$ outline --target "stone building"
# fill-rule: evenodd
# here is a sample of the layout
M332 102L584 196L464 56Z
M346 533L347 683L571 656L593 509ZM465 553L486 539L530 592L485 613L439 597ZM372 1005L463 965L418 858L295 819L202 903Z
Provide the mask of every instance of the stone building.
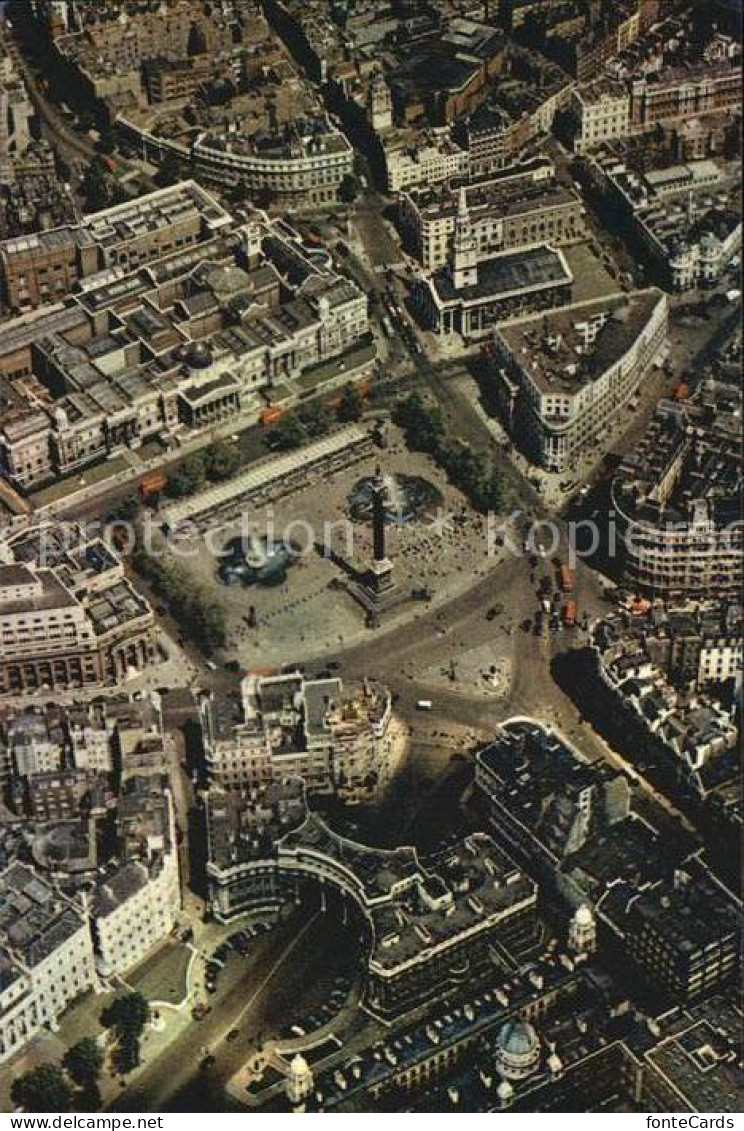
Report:
M303 778L309 793L335 794L348 803L378 797L388 785L402 739L392 714L390 695L386 690L368 683L349 691L338 678L306 680L298 672L279 676L247 677L242 684L242 718L236 721L227 713L225 703L206 700L203 711L204 735L209 780L226 789L258 788L288 778Z
M0 660L0 694L11 695L30 690L104 685L126 677L129 671L140 669L156 658L156 628L152 609L124 576L123 565L112 550L95 541L73 553L62 555L53 566L39 566L32 560L0 563L0 639L3 645Z
M32 867L14 862L0 876L0 1063L12 1057L44 1026L54 1029L62 1012L79 996L97 985L92 946L87 919L81 904L67 897Z
M399 206L401 227L426 271L430 272L442 267L452 258L456 231L466 217L478 260L485 260L497 252L523 247L543 241L555 248L580 240L584 233L584 210L581 200L573 191L557 186L549 176L538 178L539 166L533 169L530 162L523 171L519 166L504 170L500 175L463 186L456 193L450 188L420 190L402 194Z
M513 323L494 332L488 351L490 369L494 376L498 403L508 432L533 462L553 472L574 467L578 456L606 444L622 411L630 406L650 368L664 358L667 345L667 299L661 291L655 289L612 297Z

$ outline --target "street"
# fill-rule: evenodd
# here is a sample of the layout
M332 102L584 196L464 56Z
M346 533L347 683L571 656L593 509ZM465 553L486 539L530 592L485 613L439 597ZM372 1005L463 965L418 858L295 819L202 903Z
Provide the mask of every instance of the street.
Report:
M243 1065L250 1053L276 1038L278 1030L300 1021L308 1009L318 979L356 964L355 949L351 939L340 945L339 924L315 910L302 907L257 942L249 960L234 956L222 971L216 994L208 1000L212 1010L200 1022L194 1022L166 1049L135 1076L111 1106L116 1110L200 1110L201 1103L210 1109L198 1071L206 1056L213 1057L213 1075L224 1083ZM237 1040L227 1037L237 1032Z

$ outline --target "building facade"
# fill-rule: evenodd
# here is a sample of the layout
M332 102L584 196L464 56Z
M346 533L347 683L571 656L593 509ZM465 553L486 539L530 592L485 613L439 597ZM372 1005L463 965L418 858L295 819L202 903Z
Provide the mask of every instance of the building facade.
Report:
M714 992L734 977L738 967L738 944L740 923L728 899L712 885L688 881L681 875L673 885L660 885L642 893L629 904L623 922L626 946L631 957L656 983L661 985L675 1004L698 1000Z
M499 946L518 949L534 940L537 888L484 833L473 833L433 862L420 862L415 849L376 850L335 835L316 814L307 810L296 787L286 782L252 794L251 807L220 790L210 791L207 804L209 840L208 878L213 914L223 922L253 907L277 906L282 899L297 898L304 889L321 890L325 902L335 899L358 917L366 957L364 1003L366 1010L387 1023L423 1003L441 997L458 983L475 976L490 964L490 946L498 939Z
M639 591L666 597L733 597L739 593L742 534L736 501L741 487L741 468L738 449L738 396L731 386L708 383L692 401L661 401L655 417L636 451L625 458L612 484L612 500L621 533L621 563L626 580Z
M572 90L567 112L571 122L573 147L575 153L582 154L604 143L628 136L631 132L631 96L624 84L598 80L592 84Z
M0 996L0 1062L12 1057L44 1026L54 1029L61 1014L78 996L97 985L92 945L87 918L80 904L67 898L33 868L21 863L13 863L0 876L0 969L2 973Z
M495 379L498 404L508 431L533 462L553 472L573 467L579 454L607 443L614 424L638 391L643 377L667 348L667 298L660 290L649 290L623 297L619 296L554 313L545 318L535 317L496 331L488 347L488 362Z
M156 259L206 240L230 223L229 216L208 193L193 182L185 182L89 215L78 225L20 237L0 243L0 277L6 301L12 311L19 313L66 299L76 288L81 280L113 267L133 271Z
M176 923L180 912L181 898L174 810L170 790L158 791L162 802L162 813L157 809L158 824L154 835L147 835L136 854L130 850L124 862L108 869L105 875L99 879L91 908L97 967L102 976L121 975L144 959L150 950L169 935Z
M0 564L0 639L3 645L0 660L0 694L11 695L33 690L104 685L121 679L153 662L156 656L156 628L152 609L125 578L121 561L107 548L94 542L87 547L101 565L81 570L74 586L66 572L70 560L45 569L30 562Z
M379 797L389 782L396 760L401 738L392 713L389 691L368 683L352 692L344 688L340 679L306 680L297 672L279 676L246 678L242 685L242 721L234 724L221 718L220 704L205 702L203 716L207 767L210 780L224 789L259 788L289 778L302 778L310 794L335 794L348 803Z
M214 179L221 183L244 184L251 195L268 194L280 204L310 207L338 201L341 182L353 173L354 161L353 149L344 134L324 122L322 128L311 122L304 131L301 126L286 136L276 136L271 144L255 145L251 140L229 135L203 134L193 144L193 157L202 176Z
M612 210L613 220L653 271L654 276L668 290L678 292L700 285L713 287L741 248L742 228L738 202L738 174L735 167L705 159L650 171L642 176L610 152L588 159L585 167L590 185L600 193L603 206Z
M710 66L706 63L692 67L672 68L652 77L643 77L631 83L632 108L631 112L633 127L641 132L648 132L657 125L713 113L727 114L741 105L741 67L737 65Z
M570 301L573 276L562 250L537 242L511 250L480 257L467 210L460 207L453 239L452 263L420 279L414 294L414 301L424 323L438 334L458 333L467 340L489 336L495 323L531 312L559 307Z
M335 271L330 256L314 253L286 223L274 224L259 212L243 224L224 211L208 193L189 182L91 216L75 232L93 257L94 271L78 278L76 293L36 314L30 312L9 321L0 340L0 369L5 397L0 422L0 469L16 490L27 492L153 439L170 447L184 432L209 430L222 421L247 415L256 423L268 403L262 392L302 374L305 369L352 350L368 330L368 299L355 284Z
M559 247L580 240L584 232L584 210L581 201L573 192L558 187L547 178L535 180L529 171L521 175L517 166L512 177L507 169L497 178L463 187L458 194L448 190L403 193L399 203L401 227L427 273L442 267L453 257L455 229L465 207L478 259L483 261L496 253L544 241L552 247Z
M386 146L384 151L387 187L390 192L398 192L418 186L426 186L459 176L467 175L469 167L469 154L453 142L448 131L441 134L436 134L420 143L408 146L398 144Z

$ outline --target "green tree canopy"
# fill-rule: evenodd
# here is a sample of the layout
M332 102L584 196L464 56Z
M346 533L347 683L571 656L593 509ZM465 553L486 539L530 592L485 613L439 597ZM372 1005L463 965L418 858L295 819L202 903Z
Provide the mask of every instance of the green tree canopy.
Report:
M204 484L206 477L205 457L197 452L185 457L168 479L166 490L168 495L177 498L184 497L192 494Z
M229 190L228 196L232 204L243 204L247 199L249 194L247 184L242 178Z
M272 429L271 436L275 447L281 450L290 450L301 446L305 437L305 432L299 419L293 412L283 416Z
M209 653L215 649L224 646L227 636L226 619L223 609L218 603L198 594L196 599L192 601L184 618L184 624L194 641Z
M97 1081L104 1063L104 1052L93 1037L85 1037L69 1048L63 1059L63 1064L72 1080L81 1088L88 1088Z
M359 195L361 187L360 183L357 177L351 174L346 174L343 178L339 186L339 198L346 203L353 203Z
M318 399L301 406L297 413L298 418L308 437L315 438L324 435L328 432L331 422L331 415L326 406Z
M105 1007L101 1014L101 1022L104 1027L114 1029L119 1037L131 1035L138 1039L151 1014L149 1004L142 994L135 991L117 998Z
M182 179L180 163L178 157L173 153L169 151L165 156L157 172L154 177L155 182L161 187L168 187L177 183Z
M197 56L206 54L207 50L207 44L204 32L198 23L192 22L189 32L187 48L187 53L189 57Z
M122 1074L127 1074L137 1068L140 1062L140 1056L139 1039L131 1034L125 1034L120 1037L113 1057L114 1065L117 1071Z
M276 198L275 192L269 186L264 186L254 195L254 201L256 206L265 210L270 208Z
M486 478L482 486L482 510L499 514L503 509L504 505L504 487L502 474L493 468Z
M14 1103L22 1107L28 1112L66 1112L70 1110L72 1099L72 1089L62 1069L52 1063L45 1063L16 1078L11 1086L11 1097Z
M424 404L420 394L414 392L397 404L394 411L394 420L404 431L407 445L413 450L419 450L437 454L444 439L445 431L442 415L438 407L432 407Z
M489 466L483 454L470 448L467 444L447 436L442 415L438 407L426 405L418 393L414 392L394 406L393 419L403 429L408 447L431 454L440 467L444 469L450 481L460 488L476 509L482 512L499 512L503 506L503 480L499 471Z
M130 493L123 498L111 508L107 515L107 521L112 522L116 521L127 522L133 521L137 516L141 509L141 501L139 497L136 493Z
M108 177L108 170L104 159L100 154L96 154L92 159L87 168L80 186L84 197L86 210L90 212L98 211L108 206L110 199L110 193Z
M211 480L220 481L230 478L237 470L240 465L240 453L236 446L224 440L218 440L205 451L204 464L207 477Z
M364 410L364 400L356 387L351 384L346 384L343 389L340 402L337 411L338 419L343 422L354 422L360 419Z
M163 561L162 557L148 554L142 536L137 536L134 542L133 565L163 600L190 640L208 653L224 645L227 638L226 618L221 604L210 596L190 578L178 564ZM120 1028L113 1019L108 1027Z

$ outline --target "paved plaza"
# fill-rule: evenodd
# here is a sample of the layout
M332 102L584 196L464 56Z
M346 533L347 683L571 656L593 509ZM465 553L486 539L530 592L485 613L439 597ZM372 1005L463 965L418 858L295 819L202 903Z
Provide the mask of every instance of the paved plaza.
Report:
M344 587L345 565L363 572L372 557L372 523L349 519L348 496L360 479L374 475L378 465L383 472L419 476L435 486L442 500L406 522L387 526L387 552L394 565L395 591L383 620L398 623L413 618L425 608L435 607L465 589L495 564L490 555L488 520L472 511L462 493L451 485L428 457L407 451L393 429L390 446L324 479L321 491L315 481L257 510L248 508L240 517L213 527L202 520L203 533L189 532L170 543L170 550L192 577L219 599L228 616L227 662L235 660L244 668L276 666L294 661L300 654L307 660L349 646L369 634L363 608ZM292 542L300 554L280 585L223 585L218 578L219 554L239 534Z

